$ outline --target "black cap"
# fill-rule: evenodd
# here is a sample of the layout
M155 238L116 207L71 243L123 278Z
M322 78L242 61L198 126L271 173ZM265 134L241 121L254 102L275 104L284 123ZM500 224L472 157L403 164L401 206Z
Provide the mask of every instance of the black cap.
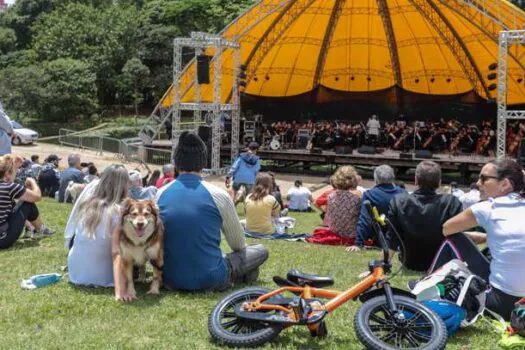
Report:
M26 160L28 159L24 160L21 167L23 168L27 168L32 165L32 164L31 160Z
M55 154L52 154L47 157L46 162L60 161L62 159L60 158Z
M177 147L174 152L173 160L176 168L179 171L191 172L192 171L198 172L206 167L208 156L208 152L205 144L202 140L196 133L188 131L184 131L180 135Z
M253 141L248 144L248 149L251 150L257 150L259 148L259 144L256 142Z

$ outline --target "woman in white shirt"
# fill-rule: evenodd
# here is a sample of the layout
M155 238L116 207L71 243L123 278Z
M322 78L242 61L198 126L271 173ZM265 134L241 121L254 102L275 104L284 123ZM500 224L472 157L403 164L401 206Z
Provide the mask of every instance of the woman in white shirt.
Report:
M289 190L287 194L288 206L288 211L307 212L313 211L310 205L313 201L312 195L309 189L303 186L303 181L299 179L295 181L294 186Z
M116 298L127 300L120 265L120 260L118 252L112 253L112 241L118 238L121 217L120 204L127 196L129 185L129 178L128 171L121 165L113 165L105 170L100 180L95 180L88 184L77 201L71 213L65 230L66 246L71 246L68 257L69 281L76 285L107 287L115 287Z
M481 277L489 281L491 288L487 294L486 307L508 320L515 303L525 295L525 226L522 221L525 216L525 199L520 195L525 189L523 170L519 164L512 160L496 160L488 163L481 169L478 184L482 197L489 199L473 205L461 213L445 222L443 229L443 234L457 245L458 252L468 264L470 269L474 271ZM474 244L465 244L467 235L477 244L487 242L492 258L490 262L477 248ZM463 234L456 234L477 226L482 226L487 233L467 232Z

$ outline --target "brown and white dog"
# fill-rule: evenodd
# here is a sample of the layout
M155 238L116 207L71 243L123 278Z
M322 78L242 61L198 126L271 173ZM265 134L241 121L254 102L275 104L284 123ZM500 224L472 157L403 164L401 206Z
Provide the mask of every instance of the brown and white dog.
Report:
M154 201L150 200L144 201L137 201L127 198L123 204L123 211L121 223L120 242L119 242L124 273L126 280L127 293L131 295L136 295L133 279L133 266L139 266L139 281L145 281L145 265L148 260L152 264L154 273L150 289L147 294L158 294L162 281L162 270L164 263L164 227L159 214L159 210Z

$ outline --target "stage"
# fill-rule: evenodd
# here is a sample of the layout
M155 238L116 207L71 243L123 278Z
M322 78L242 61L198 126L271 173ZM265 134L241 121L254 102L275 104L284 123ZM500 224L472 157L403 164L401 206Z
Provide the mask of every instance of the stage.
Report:
M388 149L381 153L369 154L361 154L354 149L351 154L337 154L333 151L322 151L322 153L313 153L307 150L303 149L275 150L262 149L257 152L262 159L281 163L286 167L292 166L295 163L302 163L303 168L308 168L312 165L334 165L375 166L383 164L387 164L402 171L410 168L414 168L420 161L427 159L431 159L440 165L445 172L459 172L467 179L471 174L479 172L482 166L493 158L475 155L461 155L453 156L449 154L433 154L432 158L417 158L413 152L403 153L409 158L401 158L401 152ZM167 149L171 149L171 142L168 140L157 140L149 147ZM221 147L221 157L228 160L230 156L230 149L228 145Z

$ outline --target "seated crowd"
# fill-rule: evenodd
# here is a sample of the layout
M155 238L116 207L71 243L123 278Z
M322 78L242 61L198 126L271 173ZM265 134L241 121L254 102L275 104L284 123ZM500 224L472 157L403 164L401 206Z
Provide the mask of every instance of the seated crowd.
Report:
M55 233L42 224L35 202L41 199L43 191L63 201L69 182L85 183L85 187L74 203L65 231L66 245L69 249L68 264L70 280L74 285L115 287L116 299L129 301L135 298L133 292L127 291L120 259L118 236L121 229L122 202L126 198L155 201L160 210L160 217L165 225L163 283L166 289L194 291L226 289L232 285L257 280L259 268L268 258L269 251L262 245L246 245L245 232L266 235L276 233L275 221L284 214L282 210L305 212L316 208L322 212L323 222L305 241L318 244L344 245L350 253L378 243L370 229L370 218L364 204L367 200L389 219L394 228L386 232L391 255L398 253L401 264L411 270L430 273L455 257L465 260L472 271L489 282L491 288L487 295L487 307L508 319L514 302L525 295L525 232L520 217L525 216L525 202L522 196L525 189L523 169L513 160L492 161L484 166L476 183L465 194L454 182L446 192L441 190L441 168L436 162L426 160L418 164L415 173L415 192L409 193L395 182L394 170L388 165L377 166L374 171L375 186L367 190L359 186L360 177L354 166L339 167L330 179L332 187L315 200L299 178L285 196L287 203L283 203L280 189L276 184L274 174L259 172L260 162L255 143L234 163L227 182L232 181L233 197L226 191L203 180L202 171L207 162L207 147L195 133L185 131L181 135L178 145L174 152L173 165L164 165L162 178L159 172L144 176L139 169L128 171L121 165L113 165L106 168L99 177L93 164L82 164L78 155L68 156L68 168L61 172L59 168L60 157L51 154L40 168L37 157L31 161L8 155L0 157L0 195L5 197L0 208L0 248L7 248L17 240L26 225L46 236ZM246 215L246 228L242 227L235 208L236 193L243 184L247 193L243 204ZM221 249L221 231L232 252L226 255ZM487 243L487 249L481 250L475 245Z

